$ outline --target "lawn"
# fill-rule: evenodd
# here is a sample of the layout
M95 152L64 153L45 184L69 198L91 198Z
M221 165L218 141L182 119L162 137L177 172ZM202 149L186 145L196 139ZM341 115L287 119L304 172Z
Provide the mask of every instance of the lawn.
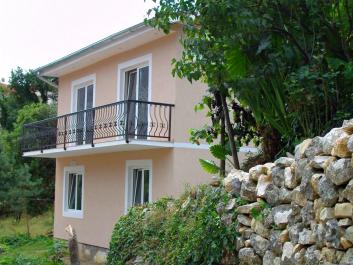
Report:
M52 212L47 212L47 213L29 220L30 236L27 236L27 227L24 219L17 221L12 218L8 218L0 219L0 265L50 265L63 264L60 260L67 252L65 243L54 239L51 236L52 232L53 216Z

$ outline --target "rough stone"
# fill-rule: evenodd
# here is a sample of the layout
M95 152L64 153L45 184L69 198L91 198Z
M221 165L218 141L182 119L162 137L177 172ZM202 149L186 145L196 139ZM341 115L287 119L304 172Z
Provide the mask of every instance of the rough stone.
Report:
M293 265L306 265L305 262L305 250L303 247L302 249L294 254Z
M245 242L242 237L237 237L236 240L236 251L238 251L245 246Z
M275 206L279 204L280 202L280 190L277 186L272 183L270 183L270 184L266 186L265 191L264 198L266 199L267 203L271 205L271 206Z
M268 168L266 166L262 165L257 165L249 169L249 178L254 181L258 181L259 177L262 175L266 175L267 173Z
M305 140L300 144L295 147L295 160L300 159L305 157L305 151L308 147L312 141L312 139L307 139Z
M325 204L330 207L334 205L337 202L338 198L338 194L337 189L330 179L328 177L324 176L320 178L318 186L318 193L320 197Z
M301 179L300 188L301 192L303 192L305 196L308 200L313 200L315 199L315 195L310 182L311 182L311 178L315 173L312 168L309 164L309 160L307 159L302 159L296 162L298 163L297 167L296 172L297 177Z
M230 211L234 209L236 205L236 199L232 198L234 199L231 199L225 207L226 212L227 211Z
M343 197L352 203L353 203L353 178L352 181L351 179L344 190L343 189L342 195Z
M284 230L280 233L278 238L281 243L285 243L285 242L289 241L289 231L286 229Z
M95 263L98 264L106 264L107 260L107 253L99 250L95 255L94 258Z
M270 235L269 242L270 242L269 249L270 250L278 256L280 256L282 253L282 248L283 244L281 243L279 238L280 236L280 231L276 230L272 230Z
M255 254L255 253L254 249L250 248L241 248L238 254L239 260L239 265L262 265L262 262L259 256Z
M305 262L308 265L319 265L320 258L321 254L320 251L317 250L316 246L309 246L311 247L307 248L304 256Z
M340 261L339 265L352 265L353 263L353 248L349 248L351 249L348 249L346 253L345 253Z
M241 183L243 179L243 175L241 171L233 169L227 176L223 181L225 191L230 193L239 194L241 189Z
M327 177L335 184L337 185L341 185L346 183L350 180L352 179L353 173L353 168L351 163L351 159L343 158L340 159L331 163L328 167L326 173Z
M303 231L299 233L299 238L298 243L304 245L311 245L315 243L315 239L314 234L311 230L307 229L303 229Z
M250 236L250 238L252 246L257 254L261 256L264 256L265 253L268 249L269 245L269 241L266 239L256 234L254 234Z
M276 226L282 229L288 224L289 218L292 212L291 206L289 205L279 205L281 206L277 206L272 209L272 213L274 217L274 222Z
M250 238L250 236L255 232L250 228L245 226L243 227L239 227L238 229L239 235L240 233L243 238L244 239L246 240Z
M331 163L337 159L336 157L330 156L316 156L309 162L310 166L316 169L323 169L325 170L329 165Z
M279 188L284 186L284 168L278 167L280 166L276 166L271 169L272 176L272 180L274 185L275 184Z
M353 246L352 242L348 240L344 237L341 237L340 239L340 243L343 249L345 250L352 247Z
M315 215L315 219L318 223L320 220L320 214L322 209L326 207L326 205L321 198L314 200L314 209Z
M350 203L338 203L340 204L336 204L334 209L335 215L335 217L340 218L352 217L353 213L353 205Z
M306 157L311 159L315 156L323 154L323 138L318 136L316 137L314 137L304 152L304 153Z
M284 185L286 188L293 189L298 185L298 182L294 172L293 171L292 167L286 167L284 170Z
M294 253L294 245L290 242L286 242L285 244L284 242L283 249L282 257L281 258L282 262L289 262L286 260L291 260L292 256Z
M251 229L257 234L267 239L269 238L270 234L270 233L269 229L266 228L263 223L253 218L251 222Z
M283 188L280 188L279 193L279 202L282 204L287 204L291 203L292 199L292 191L285 188L286 187L281 187Z
M266 251L264 256L263 259L263 265L273 265L274 263L274 261L276 257L272 251Z
M340 219L338 222L338 226L343 227L347 227L352 225L352 220L349 218L343 218L345 219Z
M297 204L303 207L307 202L307 199L305 195L301 190L300 186L299 186L295 188L292 193L292 201Z
M265 192L268 185L270 185L272 180L270 176L262 174L258 178L258 180L256 188L256 193L257 197L262 198L266 197L265 196Z
M232 224L233 220L233 214L230 213L222 215L221 220L222 224L224 224L226 226L230 226Z
M327 208L323 208L320 213L320 220L323 221L327 221L327 220L335 218L334 209L335 208L331 208L325 207Z
M301 209L300 214L301 215L303 224L306 226L310 225L311 221L313 221L315 218L314 211L313 202L308 201L305 206Z
M252 247L252 244L250 239L246 240L245 239L244 246L247 247Z
M351 227L348 227L345 231L344 237L348 240L353 243L353 226L349 226Z
M326 233L325 238L326 242L326 246L335 248L339 248L340 244L340 231L338 225L338 223L336 219L332 219L327 221L325 226L326 228Z
M333 156L344 158L349 157L353 154L352 153L348 148L348 141L350 136L348 135L344 135L342 136L336 140L332 149L331 154Z
M256 201L256 184L252 181L243 181L241 187L240 195L242 199L244 199L250 201Z
M348 134L341 128L333 128L332 130L323 137L323 153L327 155L330 155L335 144L336 140L343 136L347 136Z
M353 135L351 135L347 143L347 147L350 152L353 152Z
M238 223L242 224L242 225L250 227L251 225L251 221L253 220L249 217L243 214L238 214L237 219Z
M288 228L289 236L290 240L292 243L297 244L299 240L299 233L304 230L304 225L301 223L297 223L289 227Z
M237 208L237 212L240 214L250 214L252 209L259 209L257 210L261 209L261 208L258 202L253 202L255 203L252 203L240 206Z
M315 238L317 247L323 247L325 245L326 235L326 227L321 222L313 227L313 231Z
M211 180L210 185L214 187L219 187L221 183L221 178L217 176L212 176Z
M281 167L279 168L283 168L291 166L291 165L294 161L294 159L293 158L285 157L281 157L274 162L276 166Z
M336 255L336 250L331 248L324 247L321 251L321 256L320 260L332 263L336 263L337 260Z
M313 190L316 194L320 194L318 192L319 185L319 182L322 177L324 177L324 174L314 174L311 179L311 185Z

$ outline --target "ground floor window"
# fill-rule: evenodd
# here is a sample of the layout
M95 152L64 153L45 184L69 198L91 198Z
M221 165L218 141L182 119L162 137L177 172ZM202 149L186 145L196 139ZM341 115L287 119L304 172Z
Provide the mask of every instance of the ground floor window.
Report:
M126 178L127 182L126 189L126 210L132 206L144 204L150 202L152 197L151 195L152 186L151 177L152 165L151 161L147 160L138 160L134 161L127 161L127 174Z
M63 195L64 200L63 215L67 217L71 217L82 218L83 216L83 187L84 171L83 167L66 167L64 170L64 197Z

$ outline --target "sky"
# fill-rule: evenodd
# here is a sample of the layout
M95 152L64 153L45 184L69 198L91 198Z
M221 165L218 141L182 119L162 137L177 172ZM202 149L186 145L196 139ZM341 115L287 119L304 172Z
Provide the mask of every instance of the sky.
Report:
M0 0L0 82L3 77L7 83L11 70L19 66L24 69L34 69L51 62L107 36L143 21L146 16L147 10L155 4L150 0L37 0Z

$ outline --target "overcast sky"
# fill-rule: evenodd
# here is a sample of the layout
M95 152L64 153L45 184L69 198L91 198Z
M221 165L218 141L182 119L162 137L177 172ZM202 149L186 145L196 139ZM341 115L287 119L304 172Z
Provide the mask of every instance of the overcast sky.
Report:
M11 69L15 68L19 66L25 69L34 69L50 62L77 50L111 34L143 21L146 16L146 12L153 4L151 0L107 0L0 0L0 78L8 79Z

